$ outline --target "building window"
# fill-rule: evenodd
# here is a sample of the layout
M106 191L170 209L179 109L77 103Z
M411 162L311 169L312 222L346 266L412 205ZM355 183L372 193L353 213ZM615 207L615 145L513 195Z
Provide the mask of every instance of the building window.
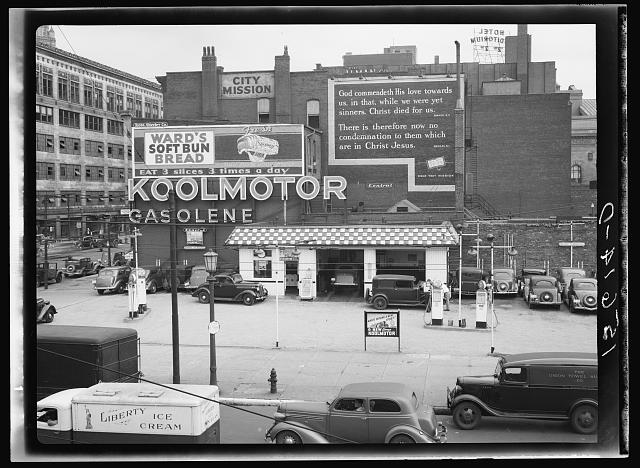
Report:
M103 132L103 120L102 118L90 115L85 115L85 130L88 130L98 132Z
M103 192L99 192L95 191L96 192L87 191L85 196L87 205L98 205L103 204L103 200L100 199L105 197L104 196Z
M80 139L68 137L60 136L59 139L59 153L81 155L80 146Z
M92 106L93 104L93 86L91 82L84 82L84 102L85 106Z
M70 102L76 103L80 103L80 88L79 77L72 75L71 74L70 83Z
M272 278L272 250L255 249L253 252L253 274L254 278Z
M36 164L37 179L42 180L55 180L55 168L54 164L50 163L44 163L40 162Z
M53 124L53 108L51 107L40 105L36 105L36 121L39 122Z
M587 156L588 161L593 161L594 158L593 153L594 152L589 152L588 151Z
M270 102L268 98L262 98L257 101L257 105L258 121L260 123L269 123L270 117L269 115L270 111Z
M314 128L320 128L320 104L319 100L308 100L307 103L307 126Z
M123 112L124 108L124 98L123 91L121 90L116 90L116 112L120 113Z
M59 109L59 125L62 126L74 128L80 128L80 114L76 112L69 111L61 109Z
M98 109L103 109L103 90L97 87L94 90L94 103L93 107L97 108Z
M127 101L127 110L133 113L134 109L134 101L133 97L131 97L127 96L126 103Z
M58 72L58 99L68 101L69 99L69 82L67 78L67 74L64 72Z
M85 140L85 155L95 157L103 157L104 153L104 145L102 142L87 140Z
M142 102L141 98L136 98L135 103L135 117L140 118L142 118L143 114L142 113Z
M109 158L120 159L124 159L124 145L120 145L111 143L107 143L107 155Z
M53 143L54 139L53 135L41 134L36 134L36 150L38 151L55 152Z
M118 135L123 136L124 133L123 128L123 122L118 121L109 119L107 119L107 133L115 135Z
M145 101L144 106L144 117L150 119L151 117L151 105L150 103Z
M114 112L116 111L116 108L115 93L112 91L107 90L107 111Z
M85 181L93 181L104 182L104 168L100 166L85 166Z
M159 108L157 103L153 103L152 108L152 118L154 119L158 119L159 117Z
M192 246L204 246L203 237L204 229L185 229L186 239L186 244Z
M75 181L81 181L81 169L80 165L60 164L60 180Z
M582 179L582 170L580 166L581 165L575 164L571 167L571 181L575 183L581 183Z
M40 90L42 95L46 96L53 97L53 69L46 67L42 67L42 71L40 79Z

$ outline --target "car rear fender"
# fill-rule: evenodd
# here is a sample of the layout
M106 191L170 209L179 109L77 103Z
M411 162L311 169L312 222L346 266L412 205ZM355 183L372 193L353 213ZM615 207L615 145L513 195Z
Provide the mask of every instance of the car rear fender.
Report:
M571 412L578 406L584 404L589 404L594 406L598 409L598 403L596 400L589 398L582 398L572 403L571 407L569 408L568 415L571 415Z
M276 424L267 432L266 436L274 442L279 432L285 431L290 431L296 433L301 439L303 443L320 443L324 444L329 443L325 436L303 424L298 422L294 425L286 422L280 422Z
M487 405L480 399L475 396L463 394L455 397L452 401L450 407L452 410L458 404L465 401L469 401L474 403L478 405L481 409L484 414L495 416L499 416L499 413L491 408Z
M435 439L422 430L412 426L406 425L399 425L394 427L389 430L385 437L385 443L388 444L392 438L398 435L404 434L409 436L414 439L414 441L419 443L428 442L426 443L433 442L433 443L437 442Z
M204 287L197 287L192 293L192 297L198 297L200 293L205 292L208 294L209 294L209 289Z

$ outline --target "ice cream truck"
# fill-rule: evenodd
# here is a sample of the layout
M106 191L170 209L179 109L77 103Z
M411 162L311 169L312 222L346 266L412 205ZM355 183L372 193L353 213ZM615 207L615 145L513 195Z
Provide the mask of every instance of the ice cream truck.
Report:
M126 383L102 382L87 388L68 389L51 395L37 402L37 440L44 444L220 444L220 429L219 390L217 386L209 385L171 384L161 386L148 383Z

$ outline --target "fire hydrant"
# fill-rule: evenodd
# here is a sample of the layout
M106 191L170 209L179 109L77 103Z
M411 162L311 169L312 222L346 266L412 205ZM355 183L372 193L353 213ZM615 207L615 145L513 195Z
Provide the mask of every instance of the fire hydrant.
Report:
M276 372L274 368L272 368L269 379L266 379L270 382L271 386L270 391L272 393L277 393L277 376Z

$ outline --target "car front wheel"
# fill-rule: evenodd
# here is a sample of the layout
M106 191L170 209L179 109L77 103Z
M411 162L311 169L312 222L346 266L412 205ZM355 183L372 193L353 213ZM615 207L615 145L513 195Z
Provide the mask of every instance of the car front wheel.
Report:
M392 444L410 444L415 443L414 439L409 436L405 434L402 434L395 436L391 439L389 443Z
M242 301L244 305L250 306L254 304L255 300L254 296L250 294L246 294L242 296Z
M97 291L98 295L103 295L105 291L101 289L98 289Z
M596 431L598 423L598 409L592 405L587 404L583 405L580 405L573 410L571 414L571 427L577 432L583 434L590 434Z
M453 411L453 419L455 424L461 429L468 430L475 428L479 424L481 417L481 411L479 406L472 402L464 402L457 404Z
M121 294L124 292L125 286L123 282L120 282L116 287L114 291L115 291L116 294Z
M276 437L276 444L302 444L302 441L299 435L292 431L283 431L278 433Z
M210 300L208 292L203 291L198 294L198 299L200 303L204 304L208 304Z
M60 283L61 282L63 278L63 274L61 272L56 275L56 280L55 278L56 283Z
M155 281L152 281L149 287L148 293L151 294L155 294L157 290L157 286Z
M378 297L373 300L373 305L375 309L380 310L386 309L386 308L388 304L387 300L383 297Z

